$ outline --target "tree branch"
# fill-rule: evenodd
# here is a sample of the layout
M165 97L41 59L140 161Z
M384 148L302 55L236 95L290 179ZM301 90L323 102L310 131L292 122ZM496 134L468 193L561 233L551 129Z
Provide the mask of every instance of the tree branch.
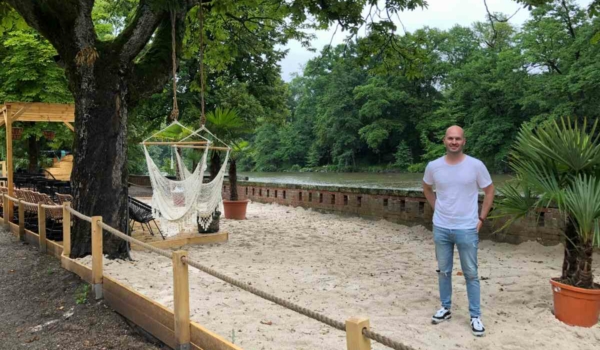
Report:
M167 17L165 11L154 12L146 0L141 0L138 6L134 20L130 23L116 39L115 44L117 49L120 53L119 58L123 64L132 60L139 54L149 41L152 35L156 30L163 19Z
M159 25L151 47L141 60L132 67L129 73L128 82L128 106L133 107L142 99L149 98L152 94L162 90L167 82L171 74L170 68L172 64L171 57L171 28L169 16L165 16ZM182 46L178 41L178 49Z
M91 16L94 0L83 0L79 1L71 0L48 0L44 1L26 0L4 0L8 4L20 14L29 25L50 41L50 42L62 56L71 56L70 59L74 58L75 54L82 49L95 44L96 36Z

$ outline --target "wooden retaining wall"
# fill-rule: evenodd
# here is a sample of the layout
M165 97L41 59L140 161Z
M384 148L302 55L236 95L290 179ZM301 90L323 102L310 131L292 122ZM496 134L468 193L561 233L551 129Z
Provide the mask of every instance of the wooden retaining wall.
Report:
M175 321L176 317L174 311L156 302L109 276L102 275L100 284L103 298L112 309L125 317L173 349L180 349L182 344L178 339L178 333L183 331L179 329L176 333ZM24 215L22 209L19 213L19 225L0 217L0 224L4 225L16 236L32 245L38 246L41 251L44 246L46 253L60 259L62 268L74 273L87 283L94 284L93 269L63 254L63 247L61 243L46 239L42 242L38 233L24 229ZM242 350L242 349L213 332L190 320L188 311L187 323L189 328L183 332L189 334L189 349L196 350ZM203 240L210 243L227 241L227 232L204 237ZM181 242L164 242L167 246L177 243L176 245L190 244L190 238L184 238ZM68 223L70 228L70 220L63 220ZM186 302L189 309L189 299ZM187 273L184 279L188 278Z

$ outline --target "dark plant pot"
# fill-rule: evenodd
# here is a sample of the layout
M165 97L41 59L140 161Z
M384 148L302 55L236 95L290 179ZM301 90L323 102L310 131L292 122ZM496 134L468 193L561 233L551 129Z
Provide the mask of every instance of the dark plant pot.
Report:
M212 220L208 227L204 230L198 221L198 232L201 234L215 233L219 232L219 227L221 212L217 210L212 214Z
M587 327L591 327L597 324L600 313L600 289L585 289L572 286L561 283L551 278L550 283L551 283L554 297L554 312L557 319L567 324L574 326Z
M52 141L55 137L55 133L54 131L50 131L46 130L42 132L44 133L43 134L47 140Z
M246 217L246 213L247 207L249 200L245 199L246 200L231 201L223 200L224 210L226 219L240 220L244 220Z
M17 127L13 127L12 130L12 139L15 140L20 140L22 136L23 128Z

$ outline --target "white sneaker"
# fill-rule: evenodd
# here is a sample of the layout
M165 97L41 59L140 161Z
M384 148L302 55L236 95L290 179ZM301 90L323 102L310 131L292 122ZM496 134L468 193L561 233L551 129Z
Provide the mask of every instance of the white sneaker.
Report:
M435 313L432 317L432 324L438 324L444 321L451 319L452 316L450 310L447 309L443 307Z
M485 329L483 324L480 318L478 317L474 317L472 318L471 319L471 326L473 335L478 336L483 336L485 333Z

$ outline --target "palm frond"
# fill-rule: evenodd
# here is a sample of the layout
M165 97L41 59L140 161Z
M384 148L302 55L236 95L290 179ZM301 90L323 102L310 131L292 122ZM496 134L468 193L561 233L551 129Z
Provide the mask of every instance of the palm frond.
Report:
M498 218L507 217L509 218L497 231L503 230L511 225L519 219L526 216L537 208L537 204L539 200L533 193L531 189L527 187L523 187L523 182L519 179L505 182L503 186L498 189L500 199L496 201L493 212L490 218Z
M599 236L598 221L600 218L600 180L594 176L589 176L583 173L575 180L571 186L564 191L565 209L574 220L580 236L584 242L599 243Z

